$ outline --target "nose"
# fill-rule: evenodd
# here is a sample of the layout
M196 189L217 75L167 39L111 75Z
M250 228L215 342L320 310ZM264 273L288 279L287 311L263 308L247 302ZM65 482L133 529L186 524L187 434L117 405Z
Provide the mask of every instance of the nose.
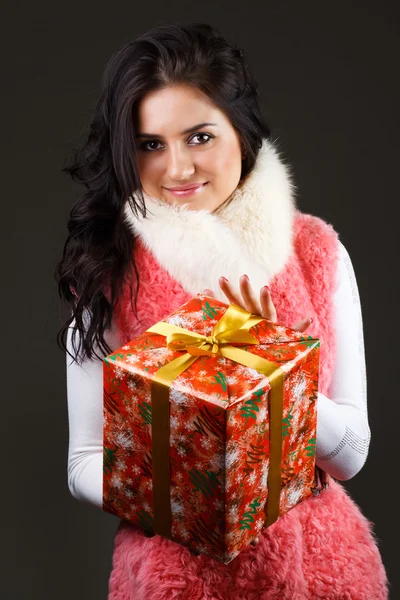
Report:
M180 181L189 179L194 172L195 168L190 151L187 147L182 147L180 144L169 148L167 155L167 172L168 176L171 181Z

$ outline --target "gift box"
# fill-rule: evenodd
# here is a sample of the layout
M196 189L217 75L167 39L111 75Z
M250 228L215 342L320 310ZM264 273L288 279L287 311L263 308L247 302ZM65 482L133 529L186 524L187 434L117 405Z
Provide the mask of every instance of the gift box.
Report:
M250 313L235 305L228 305L199 293L159 323L105 358L103 362L104 400L103 463L103 509L149 532L155 533L228 564L266 527L270 526L285 513L312 494L314 484L319 360L320 340Z

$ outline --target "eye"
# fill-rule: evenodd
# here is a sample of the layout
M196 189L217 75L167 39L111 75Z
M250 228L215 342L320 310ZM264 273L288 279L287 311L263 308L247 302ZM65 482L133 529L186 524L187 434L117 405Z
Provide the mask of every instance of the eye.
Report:
M160 142L157 140L149 140L144 142L140 145L140 149L150 152L157 150L157 148L149 148L148 145L153 144L157 144Z
M196 137L203 137L201 136L208 138L205 142L201 142L201 144L205 144L209 142L214 136L210 135L212 134L204 133L197 133L193 135L191 139L195 138ZM196 144L194 145L198 145L200 144Z
M154 145L160 144L159 140L153 139L155 140L149 140L145 141L140 145L140 149L146 152L154 152L160 149L156 147L150 147L151 144L156 144ZM204 145L210 142L210 140L214 138L212 135L204 132L199 132L201 133L196 133L192 135L189 141L193 140L195 138L207 138L206 140L199 143L192 144L194 145Z

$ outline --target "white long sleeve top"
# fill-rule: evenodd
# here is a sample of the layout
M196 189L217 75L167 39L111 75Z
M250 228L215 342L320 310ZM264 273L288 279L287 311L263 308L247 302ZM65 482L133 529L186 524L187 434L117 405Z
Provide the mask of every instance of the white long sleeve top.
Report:
M334 299L335 313L335 326L337 347L336 360L328 396L318 393L317 414L316 464L339 481L347 480L355 476L364 465L369 451L370 431L368 420L366 391L367 385L361 304L352 262L345 247L339 242L340 251ZM67 355L67 392L69 427L68 484L71 493L75 498L102 507L103 455L103 362L99 359L85 360L80 366ZM123 346L116 330L106 332L107 342L113 351ZM69 329L67 340L67 348L73 354L71 339L72 323Z

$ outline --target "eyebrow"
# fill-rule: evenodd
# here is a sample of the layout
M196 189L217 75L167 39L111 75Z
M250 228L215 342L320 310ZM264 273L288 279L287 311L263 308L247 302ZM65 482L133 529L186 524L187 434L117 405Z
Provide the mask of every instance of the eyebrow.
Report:
M203 128L207 126L217 126L217 124L215 123L208 122L204 122L196 125L185 130L181 132L181 135L191 133L199 129ZM146 137L153 138L162 138L162 136L157 134L145 133L140 133L135 136L138 138Z

